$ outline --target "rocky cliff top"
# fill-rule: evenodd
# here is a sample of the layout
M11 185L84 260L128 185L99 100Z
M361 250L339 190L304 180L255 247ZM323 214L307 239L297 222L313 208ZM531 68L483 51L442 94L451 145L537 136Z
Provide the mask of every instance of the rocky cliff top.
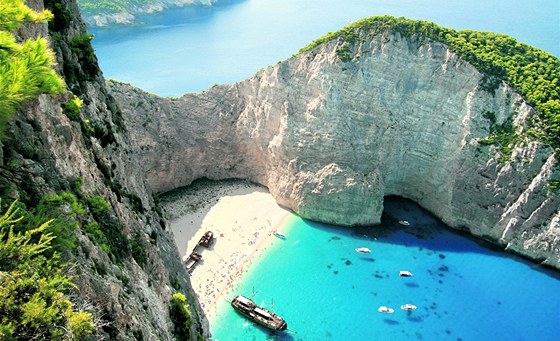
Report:
M459 31L439 26L431 22L386 16L379 16L362 19L336 32L327 34L301 49L299 53L312 50L319 45L335 40L339 43L337 53L342 60L349 60L354 57L348 47L366 36L376 35L387 30L410 38L420 44L427 40L440 42L484 74L480 88L489 91L495 91L503 80L507 83L537 110L538 114L528 125L532 128L541 129L541 134L534 135L560 152L560 59L544 51L522 43L507 35L469 30Z

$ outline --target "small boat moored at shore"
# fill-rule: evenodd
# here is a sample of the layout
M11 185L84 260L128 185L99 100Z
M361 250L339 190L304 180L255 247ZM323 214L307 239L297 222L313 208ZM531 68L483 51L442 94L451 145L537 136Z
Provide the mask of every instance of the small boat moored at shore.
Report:
M359 247L361 248L356 248L355 251L359 253L371 253L371 250L369 248L365 247Z
M194 270L194 268L198 262L202 261L202 255L194 251L193 251L184 262L186 269L189 274Z
M202 260L202 255L198 253L193 251L189 257L191 259L192 259L197 262Z
M410 223L408 221L404 220L400 220L398 223L404 226L410 226Z
M211 231L207 231L201 238L197 244L208 248L214 239L213 232Z
M412 272L404 270L402 270L399 272L399 276L404 277L411 277L413 276Z
M276 230L274 232L273 230L273 235L274 235L279 238L282 239L286 240L285 239L287 238L286 235L285 235L282 233Z
M384 306L382 306L378 308L378 312L383 313L389 313L389 314L394 312L394 309Z
M258 307L252 300L244 296L239 295L234 298L231 302L232 307L238 312L242 315L251 320L263 326L272 330L279 331L283 331L287 329L287 324L284 319L272 312L263 308Z
M414 305L410 304L406 303L408 304L401 305L401 309L404 310L410 311L415 310L418 308Z

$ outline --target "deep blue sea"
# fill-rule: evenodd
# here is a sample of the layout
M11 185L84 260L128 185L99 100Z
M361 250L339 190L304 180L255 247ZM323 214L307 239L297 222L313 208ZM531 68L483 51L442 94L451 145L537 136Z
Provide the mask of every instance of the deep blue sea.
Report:
M226 301L221 304L210 322L214 338L222 340L560 340L560 279L558 274L537 268L532 264L490 249L454 232L409 201L391 198L387 202L382 226L356 229L340 228L304 221L294 216L282 229L289 236L286 241L276 240L274 245L237 283L236 291L228 295L245 294L269 309L274 301L274 310L286 318L288 324L296 333L270 333L250 323L232 310ZM555 55L560 56L560 0L519 1L515 0L385 0L223 0L215 7L191 7L167 11L159 15L142 17L143 25L90 30L95 34L94 47L106 77L128 82L158 95L173 96L205 90L214 84L239 82L262 68L288 58L313 40L363 17L386 14L433 21L445 27L491 31L511 35L520 41L543 49ZM395 309L394 314L380 314L376 309L383 305ZM407 302L416 305L417 311L405 312L399 307ZM353 251L358 247L369 247L373 252L367 256ZM399 270L411 270L415 276L408 278L398 277ZM411 227L403 227L396 222L400 219L410 220Z
M380 226L351 229L324 225L303 220L294 215L281 230L288 236L286 240L275 239L274 245L240 281L237 288L228 295L230 299L239 293L251 297L256 303L274 311L285 318L292 332L270 332L250 322L233 310L227 301L221 302L210 322L214 340L465 340L558 340L560 333L560 278L557 273L535 268L535 265L490 249L445 227L442 223L408 200L397 198L386 198L383 222ZM409 312L399 309L405 303L416 304L417 310ZM396 310L391 314L382 314L376 310L381 306L387 306ZM373 253L363 255L354 251L359 247L368 247ZM413 277L399 277L400 269L413 272ZM398 224L398 219L407 219L412 226L404 227Z
M331 31L335 31L355 20L375 15L389 15L433 21L440 25L457 29L471 29L508 34L520 41L543 49L560 57L560 0L552 0L336 0L220 0L216 7L189 7L181 9L169 10L159 15L142 17L143 25L90 30L96 35L93 43L105 77L128 82L153 93L165 96L178 96L188 92L199 92L216 84L237 82L250 76L259 70L289 57L315 39Z

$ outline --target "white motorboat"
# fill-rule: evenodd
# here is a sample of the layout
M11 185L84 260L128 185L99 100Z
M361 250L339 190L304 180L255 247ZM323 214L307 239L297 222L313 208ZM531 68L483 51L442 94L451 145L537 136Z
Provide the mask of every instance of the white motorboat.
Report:
M401 309L404 310L410 311L415 310L418 308L414 305L410 304L406 303L408 304L401 305Z
M273 234L277 237L281 239L285 239L287 238L286 235L285 235L282 233L276 230L272 232L274 233Z
M404 226L410 226L410 223L408 221L404 220L400 220L398 223Z
M402 270L399 272L399 276L404 277L412 277L413 275L410 271Z
M382 306L378 308L378 312L383 313L387 313L389 314L394 312L394 309L384 306Z
M359 247L361 248L356 248L355 251L359 253L371 253L371 250L369 248L365 247Z

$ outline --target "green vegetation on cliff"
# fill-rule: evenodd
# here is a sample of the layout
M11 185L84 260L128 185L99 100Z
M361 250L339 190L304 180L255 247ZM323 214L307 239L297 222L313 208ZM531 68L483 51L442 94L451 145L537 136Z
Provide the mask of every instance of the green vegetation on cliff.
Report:
M54 53L49 49L46 38L29 39L18 43L14 33L25 23L39 23L51 19L52 15L49 11L35 12L25 5L23 0L0 0L0 137L2 137L5 126L21 103L25 100L33 98L42 93L61 93L65 87L63 82L52 68L54 64Z
M193 323L190 309L185 296L181 293L175 293L171 298L169 311L170 317L174 325L174 334L178 340L183 340L188 341L190 338L190 329Z
M74 286L69 277L63 272L65 266L60 261L59 253L53 247L53 241L59 237L48 231L53 221L49 220L38 227L27 228L23 216L17 217L18 213L17 202L13 202L0 219L0 339L5 340L58 340L83 339L95 330L91 313L77 310L64 292Z
M340 43L337 52L342 61L351 61L350 45L362 40L366 35L373 36L388 30L400 33L403 37L412 37L422 43L427 39L443 43L486 75L481 84L481 89L493 92L503 80L509 84L537 109L538 117L533 119L530 134L555 148L556 153L560 155L560 59L544 51L519 42L510 36L488 32L480 32L468 30L459 31L441 27L431 22L411 20L386 16L362 19L336 32L330 33L316 40L299 51L299 53L311 50L321 44L337 39Z

